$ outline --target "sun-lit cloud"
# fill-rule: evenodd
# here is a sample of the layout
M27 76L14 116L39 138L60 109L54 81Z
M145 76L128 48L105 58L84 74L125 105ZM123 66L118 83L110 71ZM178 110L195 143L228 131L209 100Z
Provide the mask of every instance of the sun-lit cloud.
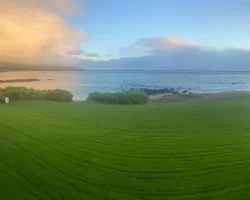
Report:
M154 37L150 38L143 38L139 39L133 44L129 46L118 49L122 56L127 57L131 56L135 57L139 57L144 56L150 54L157 54L160 52L165 51L163 52L170 51L180 51L184 49L193 48L197 48L197 46L194 42L186 40L183 40L176 37Z
M77 14L77 6L73 0L14 0L8 1L4 0L0 0L0 62L8 62L12 63L48 65L52 64L63 65L72 64L76 59L69 55L78 55L82 53L80 48L77 47L74 43L87 40L88 36L80 30L76 29L66 22L63 17L66 15Z
M180 47L180 48L189 47L195 47L196 45L196 44L190 41L185 41L180 39L176 37L156 37L154 38L143 38L138 40L135 44L136 45L138 45L152 48L163 49L172 49Z

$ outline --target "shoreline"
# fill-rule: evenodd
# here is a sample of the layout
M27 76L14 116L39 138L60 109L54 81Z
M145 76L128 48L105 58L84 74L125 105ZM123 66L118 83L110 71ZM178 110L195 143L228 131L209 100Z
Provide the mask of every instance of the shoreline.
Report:
M250 96L250 91L249 91L243 90L245 91L227 91L216 93L202 93L182 94L172 94L170 93L160 94L152 96L149 97L150 101L150 103L162 103L187 102L192 103L199 102L203 102L215 100L220 99L235 97L248 96Z

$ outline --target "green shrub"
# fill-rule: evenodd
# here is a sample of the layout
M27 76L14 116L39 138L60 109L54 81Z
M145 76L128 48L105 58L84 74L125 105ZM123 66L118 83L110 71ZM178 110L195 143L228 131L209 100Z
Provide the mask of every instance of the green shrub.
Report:
M4 98L2 90L0 88L0 103L4 101Z
M8 87L3 89L3 94L11 99L18 100L41 100L45 99L46 95L46 91L34 90L33 88L17 87Z
M148 95L143 91L130 90L130 91L115 93L90 93L87 100L98 102L113 104L144 104L148 102Z
M56 101L67 102L72 101L73 96L70 92L63 90L36 90L32 88L20 87L14 87L10 86L12 87L7 87L1 90L2 91L2 95L8 97L12 100L47 100Z
M55 90L48 90L47 92L46 99L49 100L53 101L66 102L71 102L73 97L73 95L69 92L65 90L61 90L57 89Z

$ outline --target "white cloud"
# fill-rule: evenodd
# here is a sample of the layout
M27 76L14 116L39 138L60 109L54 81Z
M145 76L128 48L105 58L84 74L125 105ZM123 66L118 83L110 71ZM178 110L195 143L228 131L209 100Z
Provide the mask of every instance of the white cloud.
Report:
M80 30L76 29L71 26L63 19L63 15L72 14L77 14L77 8L73 0L14 0L8 1L4 0L0 0L0 62L6 62L26 64L48 64L66 65L71 64L76 60L68 55L78 54L82 51L76 46L72 43L86 40L87 36Z
M143 38L138 40L135 44L151 48L162 49L170 49L188 47L193 47L197 45L190 41L185 41L180 39L176 37L156 37L154 38Z
M194 42L182 40L176 37L155 37L151 38L142 38L138 40L133 44L129 46L125 47L119 49L119 52L125 57L131 57L129 56L135 57L139 57L151 54L158 54L159 52L174 51L178 51L189 48L197 48L197 46Z

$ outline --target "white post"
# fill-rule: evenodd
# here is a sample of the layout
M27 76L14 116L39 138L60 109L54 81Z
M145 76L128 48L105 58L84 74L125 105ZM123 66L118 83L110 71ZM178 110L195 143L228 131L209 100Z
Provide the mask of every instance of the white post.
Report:
M8 104L9 102L9 97L5 97L5 103Z

